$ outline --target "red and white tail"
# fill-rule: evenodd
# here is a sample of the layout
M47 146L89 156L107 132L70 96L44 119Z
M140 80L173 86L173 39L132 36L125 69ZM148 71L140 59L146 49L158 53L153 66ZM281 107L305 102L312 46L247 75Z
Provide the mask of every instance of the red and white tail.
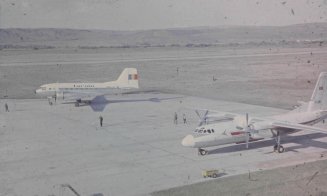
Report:
M119 87L126 88L139 88L139 80L138 73L136 68L125 68L116 81L119 86Z

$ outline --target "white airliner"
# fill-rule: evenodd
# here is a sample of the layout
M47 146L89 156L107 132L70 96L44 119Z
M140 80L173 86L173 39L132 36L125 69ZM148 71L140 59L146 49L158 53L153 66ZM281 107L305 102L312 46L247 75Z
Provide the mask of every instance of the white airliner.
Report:
M314 132L322 132L327 133L327 130L321 128L310 126L322 121L327 118L327 109L325 111L327 94L327 72L325 72L320 74L311 98L309 102L300 102L301 105L297 108L284 114L267 117L253 117L249 118L248 114L244 115L220 112L213 111L210 115L208 109L202 118L199 125L196 129L194 135L187 135L182 141L182 145L188 147L198 148L198 153L205 156L209 151L202 149L206 147L245 142L247 149L250 141L263 139L269 137L275 138L276 142L274 146L274 151L278 151L280 153L284 152L284 148L281 144L281 136L302 130ZM199 116L200 117L198 111L196 111Z
M90 104L96 100L104 100L104 95L120 93L123 91L134 89L139 89L138 74L136 68L125 68L116 81L113 81L101 83L57 83L45 84L41 86L34 92L42 96L46 96L49 98L61 99L66 100L74 100L75 106L78 106L83 103L86 104Z

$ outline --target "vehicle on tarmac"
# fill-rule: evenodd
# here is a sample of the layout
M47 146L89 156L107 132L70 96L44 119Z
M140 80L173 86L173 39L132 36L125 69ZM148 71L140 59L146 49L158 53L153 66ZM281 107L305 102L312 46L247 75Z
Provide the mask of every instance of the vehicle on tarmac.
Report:
M219 175L219 170L214 169L212 170L203 170L202 172L202 176L205 178L209 177L213 178L217 178Z

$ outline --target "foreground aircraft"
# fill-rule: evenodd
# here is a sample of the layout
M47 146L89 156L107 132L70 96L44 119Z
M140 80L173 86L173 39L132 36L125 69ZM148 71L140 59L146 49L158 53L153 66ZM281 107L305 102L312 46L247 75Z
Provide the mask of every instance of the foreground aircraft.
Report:
M74 100L75 106L79 106L82 104L90 104L97 101L104 99L104 95L120 93L124 91L134 89L138 89L139 87L137 70L134 68L125 68L116 81L113 81L101 83L57 83L45 84L41 86L34 92L42 96L46 96L50 99L54 98L55 100L60 99L67 101Z
M284 148L281 144L281 136L299 131L301 130L313 132L322 132L327 133L327 130L321 128L310 126L325 120L327 117L327 111L323 108L327 106L326 101L327 95L327 71L320 74L311 98L309 102L300 102L301 105L297 108L284 114L266 117L249 117L249 114L244 115L212 111L210 115L208 109L202 118L197 110L196 112L201 119L199 126L196 129L194 135L187 135L182 141L182 145L188 147L198 148L198 154L205 155L209 152L202 148L228 144L241 143L245 143L247 149L250 141L260 140L266 138L275 138L276 143L273 148L280 153L284 152Z

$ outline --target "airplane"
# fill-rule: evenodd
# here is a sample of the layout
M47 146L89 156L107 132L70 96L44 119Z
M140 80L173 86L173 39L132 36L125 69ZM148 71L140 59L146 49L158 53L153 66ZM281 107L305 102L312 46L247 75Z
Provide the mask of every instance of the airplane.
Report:
M117 80L108 82L100 83L53 83L41 85L39 89L35 90L35 93L41 96L46 96L50 99L54 98L55 100L60 99L68 101L73 99L76 107L83 105L90 104L93 102L99 102L99 100L104 100L103 96L105 95L121 93L122 91L126 91L140 88L139 87L139 79L137 69L133 68L125 68L120 75Z
M309 102L299 102L300 106L284 114L265 117L250 117L247 113L244 115L225 112L212 111L206 110L202 118L197 109L196 112L200 119L200 123L196 129L194 135L188 135L183 138L181 144L186 147L198 148L198 155L207 155L209 151L202 148L223 145L245 143L245 147L249 148L249 142L270 138L275 138L274 152L283 153L285 150L281 143L281 136L293 133L302 130L312 132L320 132L327 133L326 129L310 126L327 119L327 110L323 108L327 106L326 101L327 95L327 72L322 72L319 76L313 93Z

